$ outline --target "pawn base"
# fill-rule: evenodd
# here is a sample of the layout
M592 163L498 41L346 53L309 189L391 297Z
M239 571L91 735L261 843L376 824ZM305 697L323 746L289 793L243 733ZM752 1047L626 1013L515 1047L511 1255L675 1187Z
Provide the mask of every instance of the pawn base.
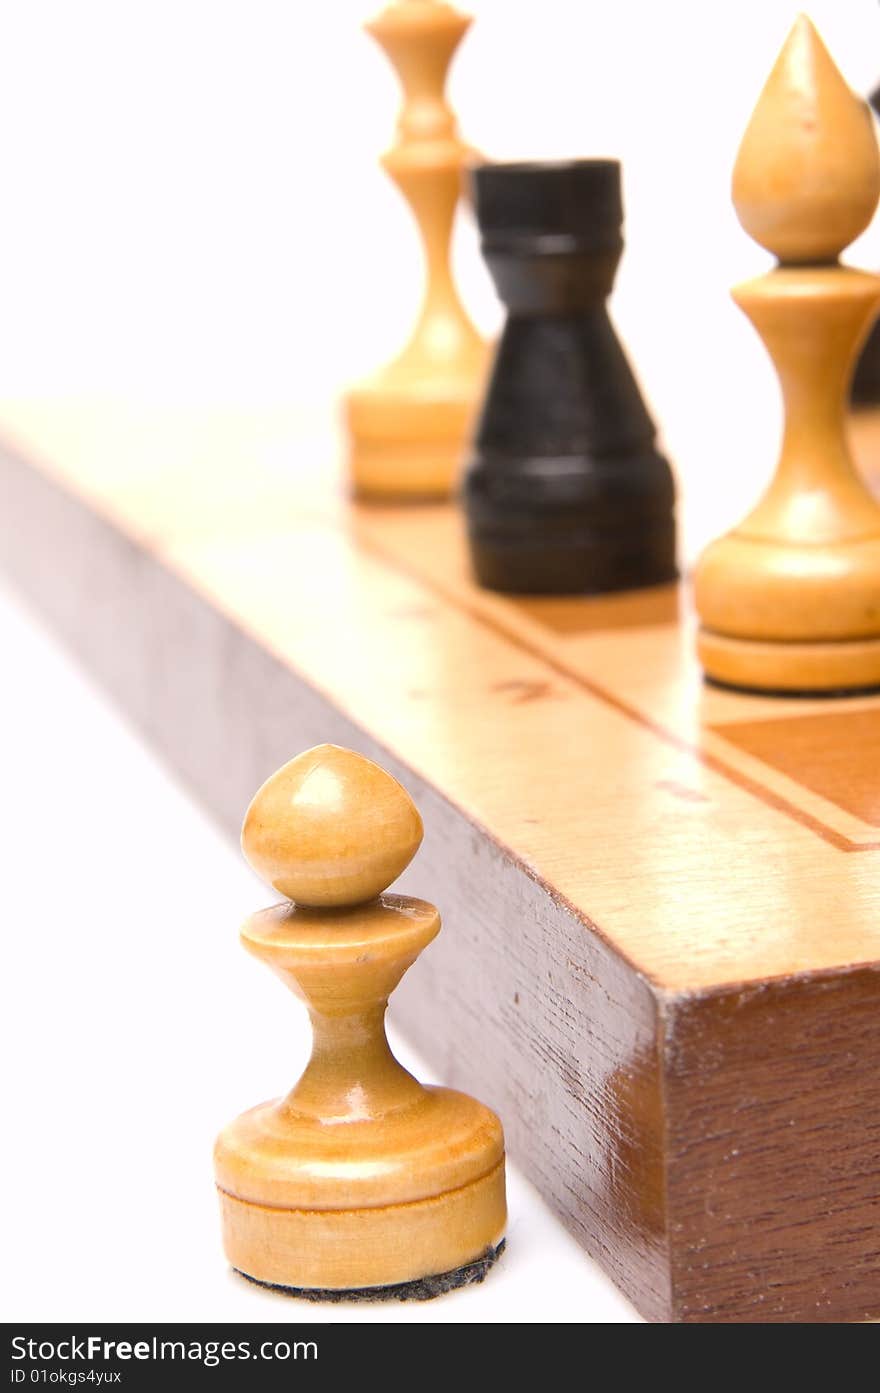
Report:
M565 532L547 527L541 533L540 519L532 534L516 538L482 535L471 531L469 535L471 563L475 579L482 588L508 594L539 595L590 595L667 585L677 579L674 521L670 518L643 532L606 536L591 531L587 522L579 535L570 535L570 517Z
M699 658L707 677L721 684L742 689L779 693L843 695L880 688L880 638L818 642L760 641L724 636L704 628L698 632L697 648Z
M648 442L639 451L606 455L578 454L558 456L481 451L470 461L463 490L472 571L480 587L510 594L553 595L596 594L668 584L677 578L674 489L670 466Z
M506 1221L503 1132L497 1116L477 1100L451 1089L421 1086L389 1057L384 1073L386 1110L371 1105L369 1073L362 1073L359 1089L362 1115L346 1120L299 1111L304 1081L285 1099L260 1105L237 1118L218 1136L214 1160L226 1255L234 1268L259 1281L297 1289L345 1290L396 1285L448 1272L479 1260L502 1240ZM373 1079L373 1103L379 1097Z
M504 1161L483 1177L467 1185L414 1202L365 1208L299 1210L268 1207L244 1201L219 1190L225 1253L233 1267L257 1281L282 1287L331 1291L386 1287L417 1281L469 1266L500 1245L506 1221Z
M430 394L369 386L350 392L346 402L346 420L349 436L349 477L356 498L381 501L430 501L448 498L457 488L476 407L476 399L473 384L452 384L448 393Z

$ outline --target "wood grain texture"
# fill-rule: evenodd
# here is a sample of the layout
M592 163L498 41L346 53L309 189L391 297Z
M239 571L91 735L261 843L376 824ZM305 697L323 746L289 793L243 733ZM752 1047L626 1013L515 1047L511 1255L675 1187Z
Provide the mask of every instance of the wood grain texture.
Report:
M880 971L869 969L755 985L676 1003L665 1020L665 1092L668 1130L669 1224L674 1318L688 1321L857 1321L877 1317L880 1306L880 1125L873 1072L880 1048Z
M698 679L687 595L652 596L641 626L628 596L624 623L611 623L613 600L516 603L471 585L457 516L444 507L421 509L405 523L392 509L347 509L326 489L290 480L298 433L291 420L151 419L9 406L2 416L21 448L0 458L5 503L20 523L3 533L3 563L231 831L255 786L296 749L331 739L379 761L412 793L426 826L425 848L398 888L437 902L446 926L395 994L396 1015L448 1081L481 1097L502 1117L510 1151L587 1248L651 1319L851 1319L880 1314L876 1268L878 1167L869 1155L880 1112L874 1084L880 1051L870 1023L880 940L878 830L849 808L725 738L724 729L748 721L878 711L877 699L781 701L704 688ZM880 461L880 417L859 425L864 460Z

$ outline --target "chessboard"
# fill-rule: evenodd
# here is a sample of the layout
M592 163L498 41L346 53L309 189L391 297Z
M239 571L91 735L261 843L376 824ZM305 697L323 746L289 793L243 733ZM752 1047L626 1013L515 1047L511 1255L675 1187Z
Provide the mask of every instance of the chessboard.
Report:
M469 574L461 514L453 504L371 505L348 501L334 442L288 413L150 412L105 404L6 403L0 412L4 501L3 567L232 834L258 784L301 748L331 740L377 759L409 788L425 819L425 848L399 887L438 903L446 929L395 994L396 1018L452 1085L473 1090L501 1115L511 1152L574 1233L648 1318L664 1320L857 1320L880 1316L880 1253L876 1243L880 1033L880 695L813 699L749 695L706 684L695 661L694 620L687 584L585 598L511 598L476 588ZM880 412L855 416L852 433L861 464L880 486Z

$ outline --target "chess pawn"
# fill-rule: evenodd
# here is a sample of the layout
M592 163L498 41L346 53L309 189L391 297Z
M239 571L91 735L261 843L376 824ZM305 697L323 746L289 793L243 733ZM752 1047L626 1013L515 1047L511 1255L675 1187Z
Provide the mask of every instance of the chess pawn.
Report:
M483 252L508 315L494 361L463 491L472 564L478 582L489 589L528 593L589 593L660 584L676 578L674 488L670 467L655 446L655 429L606 308L623 246L620 164L607 159L554 164L486 164L474 172L475 202Z
M506 1218L503 1137L498 1117L471 1097L443 1088L422 1087L392 1056L385 1037L384 1019L388 996L441 926L435 906L417 899L382 892L407 866L422 840L422 820L407 793L393 778L361 755L324 744L287 763L260 788L246 814L241 842L246 859L286 900L247 919L241 934L244 947L268 965L309 1007L314 1037L311 1058L300 1080L285 1098L253 1107L225 1129L215 1143L215 1166L226 1255L237 1270L259 1282L316 1293L422 1284L414 1294L426 1295L481 1277L502 1241Z
M410 341L397 358L372 378L350 391L345 402L354 493L362 497L403 501L444 497L455 488L484 373L486 348L461 303L451 274L450 247L454 216L461 192L463 162L473 153L459 138L456 119L444 95L446 74L456 48L472 20L439 0L395 0L366 27L391 60L404 89L396 141L381 162L410 205L423 242L427 284L420 314Z
M880 303L880 277L839 265L839 254L869 224L880 194L880 158L869 108L846 85L809 20L802 15L795 24L762 93L745 134L734 169L733 198L740 221L752 237L777 257L779 264L768 273L735 289L734 298L761 334L778 372L784 400L785 430L775 477L754 510L731 532L706 548L695 570L695 600L701 623L697 649L706 674L721 683L767 691L836 692L880 684L880 509L855 470L846 438L845 405L856 352Z

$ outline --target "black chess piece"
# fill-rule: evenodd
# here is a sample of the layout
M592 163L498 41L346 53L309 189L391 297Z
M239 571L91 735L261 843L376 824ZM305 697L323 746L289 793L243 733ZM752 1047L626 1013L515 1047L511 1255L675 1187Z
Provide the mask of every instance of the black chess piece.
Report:
M858 357L851 387L851 400L854 407L880 406L880 318L874 324L869 333ZM869 99L871 107L876 115L880 116L880 86L872 92Z
M609 159L544 164L486 164L473 170L474 198L484 255L508 315L496 354L463 488L472 561L478 582L491 589L522 593L589 593L660 584L676 578L674 488L669 464L655 447L655 429L605 306L623 248L620 164Z

